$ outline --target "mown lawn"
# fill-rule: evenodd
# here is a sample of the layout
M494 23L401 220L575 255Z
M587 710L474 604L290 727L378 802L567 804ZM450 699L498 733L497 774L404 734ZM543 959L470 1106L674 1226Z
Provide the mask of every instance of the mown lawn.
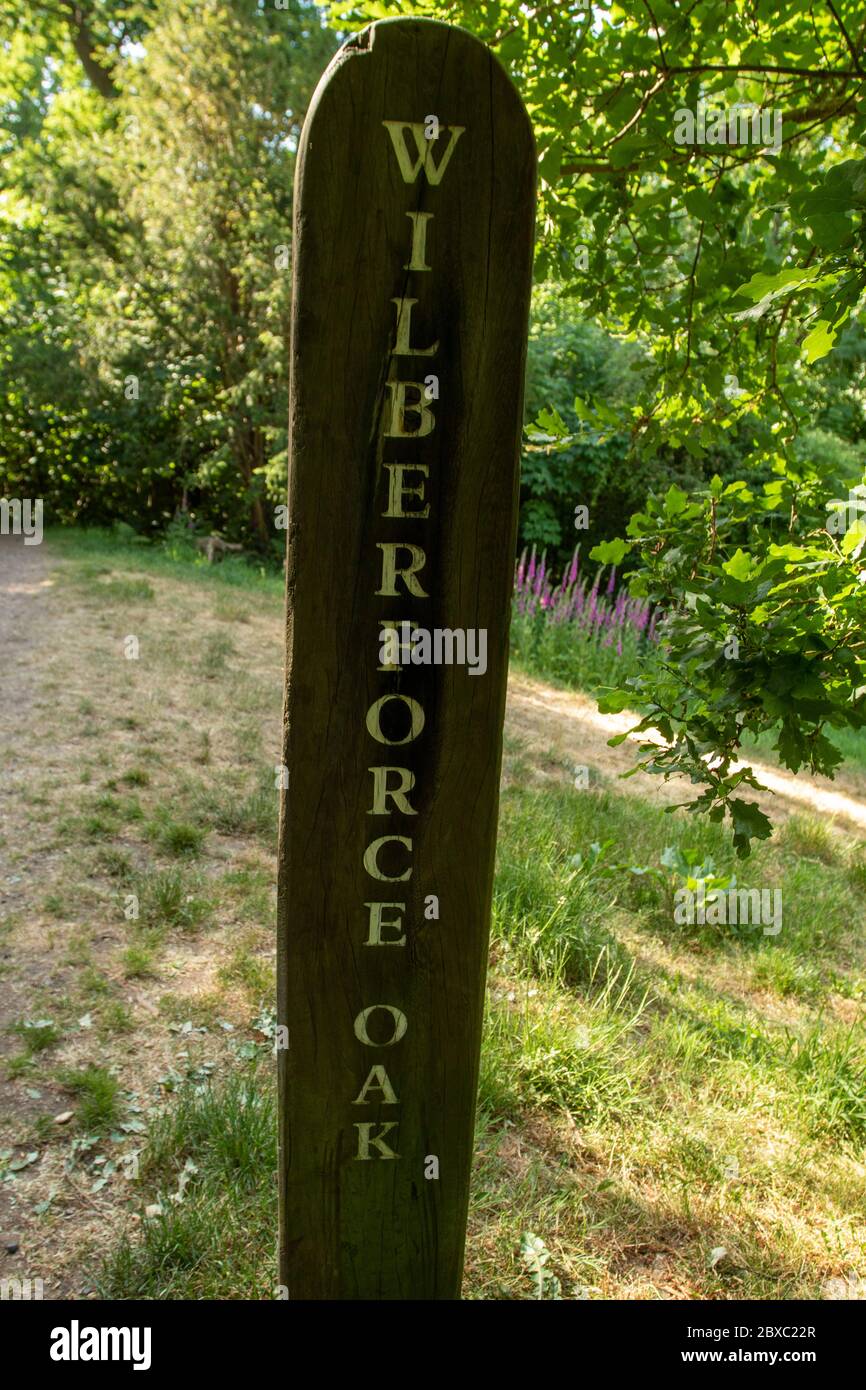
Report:
M866 1092L862 920L866 889L866 843L810 816L796 815L745 865L734 860L723 829L648 802L627 783L603 777L578 790L568 767L546 766L508 723L475 1167L464 1295L469 1298L815 1298L848 1296L866 1274ZM67 1128L31 1115L20 1138L40 1155L17 1180L25 1197L48 1204L32 1218L46 1253L62 1243L70 1278L104 1296L130 1298L269 1298L275 1285L274 1085L271 1058L276 791L281 688L281 583L234 561L213 569L101 537L48 539L62 571L50 598L52 648L43 672L49 748L20 790L20 825L6 827L10 863L27 851L32 893L6 928L6 942L33 995L8 1038L6 1066L20 1092L44 1089L75 1113ZM658 866L666 846L697 850L741 885L783 890L782 930L676 925L671 907L675 882L629 871ZM59 979L38 973L48 941ZM129 635L141 644L137 661L121 652ZM594 866L589 846L611 842Z

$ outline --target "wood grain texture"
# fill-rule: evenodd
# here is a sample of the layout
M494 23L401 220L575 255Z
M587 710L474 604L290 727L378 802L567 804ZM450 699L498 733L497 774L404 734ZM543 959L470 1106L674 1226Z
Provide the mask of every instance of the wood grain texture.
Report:
M291 1298L455 1298L460 1294L469 1185L497 815L518 486L518 458L534 223L535 152L529 122L514 88L487 48L467 33L431 20L388 20L371 25L340 51L317 89L299 149L295 203L284 761L289 773L279 829L278 1020L289 1029L289 1047L279 1053L281 1278ZM380 671L379 634L383 619L408 620L425 628L487 629L487 674L450 664ZM433 113L442 125L433 158L441 160L451 126L463 126L439 184L403 177L386 121L422 122ZM392 381L424 379L431 372L440 378L434 430L422 438L388 438ZM368 709L392 692L412 697L425 711L422 733L400 746L384 746L367 731ZM418 580L427 596L382 596L383 545L411 543L425 552ZM359 1012L384 1002L406 1016L406 1035L391 1045L365 1045L355 1033ZM399 766L414 775L409 816L391 799L387 815L374 815L372 766ZM427 518L388 517L388 462L425 465L428 474L403 474L406 487L424 482L424 497L404 496L405 511L430 505ZM367 946L371 901L401 902L405 945ZM412 297L411 345L439 345L434 356L395 355L396 299ZM412 838L412 847L388 844L378 859L384 873L412 872L404 882L374 882L362 862L372 839L391 834ZM394 1121L386 1142L400 1157L359 1158L359 1123ZM426 211L426 272L408 270L414 213ZM397 739L408 730L407 708L391 702L382 717L383 733ZM373 1066L384 1066L398 1104L381 1087L354 1104ZM369 1019L372 1043L385 1042L389 1015ZM424 917L429 895L439 898L439 920ZM424 1178L430 1155L438 1158L439 1179Z

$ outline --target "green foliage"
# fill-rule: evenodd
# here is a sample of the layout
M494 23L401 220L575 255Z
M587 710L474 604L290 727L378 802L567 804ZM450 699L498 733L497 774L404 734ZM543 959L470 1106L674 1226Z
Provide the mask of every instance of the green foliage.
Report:
M641 503L649 486L673 465L681 482L700 480L701 474L692 467L681 471L667 458L625 472L620 465L628 446L627 429L605 439L576 413L583 399L600 396L627 409L637 395L643 356L637 345L621 343L582 317L580 303L563 297L559 285L540 286L534 294L528 346L525 409L527 419L535 424L529 428L521 462L521 500L520 537L523 544L553 551L569 551L580 535L575 528L575 507L580 503L589 509L593 536L616 534L622 518ZM550 442L565 436L564 447L551 449Z
M551 1256L543 1240L531 1232L526 1232L521 1240L521 1260L531 1280L534 1291L534 1297L539 1300L547 1298L555 1301L561 1299L561 1281L545 1268Z
M289 252L294 153L306 103L335 42L307 0L290 0L280 9L250 0L223 0L203 7L192 0L158 0L134 7L94 0L73 10L106 45L83 69L76 58L74 23L42 16L22 27L17 7L0 6L0 91L8 94L0 288L5 333L0 348L0 475L13 494L44 497L51 521L126 519L142 530L162 529L178 509L233 538L252 536L263 550L274 542L266 511L268 492L278 498L285 473Z
M717 476L704 491L689 498L672 485L664 497L650 496L645 511L631 517L628 545L640 564L632 579L632 591L649 598L666 614L659 651L645 669L605 695L599 705L605 711L639 708L646 711L634 730L660 733L641 744L641 768L667 776L679 771L704 788L691 809L707 810L714 821L729 814L738 853L748 855L751 839L769 836L770 823L754 802L742 800L740 791L760 785L749 767L735 767L744 737L775 731L774 748L783 764L796 773L801 767L831 776L842 756L826 732L834 728L862 729L866 723L866 648L863 633L866 525L866 486L858 482L843 506L831 506L822 477L790 467L755 492L743 482L725 485Z
M685 445L697 459L746 407L778 418L786 412L780 382L795 361L822 353L851 316L865 285L862 219L866 186L858 145L866 128L862 26L855 0L822 9L796 3L781 14L766 0L741 10L717 0L664 0L654 5L527 6L516 0L481 6L471 0L406 0L399 12L446 19L474 31L495 51L523 94L538 144L540 180L538 280L554 279L579 300L585 316L644 343L650 359L642 389L627 421L644 454L665 442ZM737 104L783 117L779 141L735 134L732 142L683 142L682 111L728 111ZM357 0L329 4L330 16L349 26L362 23L390 8ZM726 374L736 374L745 399L724 396ZM738 295L750 283L757 298L750 307ZM736 314L745 313L751 332L743 333Z

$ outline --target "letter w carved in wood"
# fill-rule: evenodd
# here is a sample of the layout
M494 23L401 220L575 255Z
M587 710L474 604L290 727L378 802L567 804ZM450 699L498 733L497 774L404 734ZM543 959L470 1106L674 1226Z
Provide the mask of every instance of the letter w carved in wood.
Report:
M441 182L458 140L466 128L461 126L442 127L443 131L449 131L449 139L437 166L434 157L434 141L426 138L424 124L389 120L384 120L383 124L389 132L404 182L414 183L423 166L429 184L436 186ZM417 158L413 164L405 134L407 130L412 132Z

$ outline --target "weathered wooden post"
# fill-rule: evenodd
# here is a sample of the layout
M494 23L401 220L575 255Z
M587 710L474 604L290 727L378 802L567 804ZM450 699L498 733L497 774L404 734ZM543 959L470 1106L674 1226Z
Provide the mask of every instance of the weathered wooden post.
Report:
M291 387L284 766L289 770L279 832L279 940L281 1280L291 1298L456 1298L460 1293L473 1135L496 826L518 486L517 466L533 238L535 159L530 124L515 90L489 51L467 32L432 21L401 19L374 23L340 49L317 89L301 139L296 182Z

